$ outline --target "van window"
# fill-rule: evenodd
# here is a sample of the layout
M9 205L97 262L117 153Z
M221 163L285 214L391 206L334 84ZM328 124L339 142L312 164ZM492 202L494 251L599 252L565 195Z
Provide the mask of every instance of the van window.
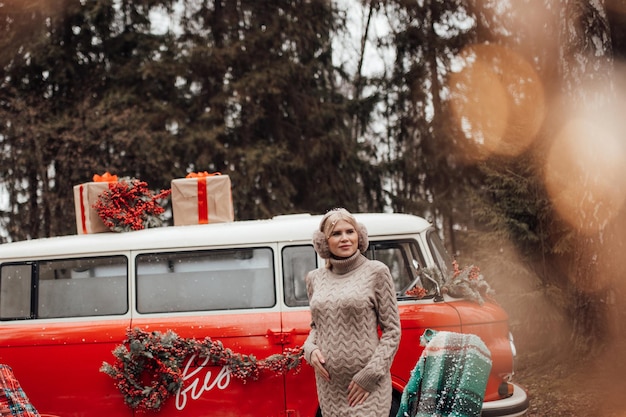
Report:
M127 258L123 256L81 258L34 261L26 263L3 264L0 273L0 319L7 320L37 318L64 318L124 314L128 311L127 270Z
M156 313L261 308L273 307L276 303L273 261L273 251L269 248L246 248L221 250L141 254L136 257L137 309L141 313Z
M427 240L433 256L434 260L442 274L443 277L447 277L451 275L453 271L452 261L451 257L447 251L441 239L438 234L434 231L430 231L427 235Z
M14 265L3 265L0 274L0 318L3 320L16 319L27 319L31 317L32 264L16 264Z
M364 255L370 259L381 261L389 267L393 279L396 292L399 297L404 295L405 291L417 284L422 285L427 291L427 296L435 295L436 289L428 280L421 281L420 269L425 265L424 258L416 241L411 239L406 240L372 241ZM305 277L308 272L318 267L316 261L316 254L311 244L301 246L289 246L284 248L282 253L285 293L285 303L289 306L304 306L308 305L305 283Z
M308 306L308 299L305 282L304 278L308 272L317 268L317 258L316 253L312 245L303 245L301 246L288 246L282 249L282 255L284 291L285 304L288 306Z
M424 264L424 259L415 240L395 240L391 241L383 241L371 242L365 254L370 259L381 261L387 265L393 278L397 295L402 295L415 284L418 278L420 269Z

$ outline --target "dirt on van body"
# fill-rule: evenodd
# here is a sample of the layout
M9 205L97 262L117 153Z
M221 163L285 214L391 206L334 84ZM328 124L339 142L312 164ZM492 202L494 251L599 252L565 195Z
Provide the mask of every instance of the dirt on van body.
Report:
M582 357L582 355L563 355L562 351L521 353L518 357L517 369L514 380L527 389L530 399L530 407L525 417L626 417L626 342L620 342L598 354Z

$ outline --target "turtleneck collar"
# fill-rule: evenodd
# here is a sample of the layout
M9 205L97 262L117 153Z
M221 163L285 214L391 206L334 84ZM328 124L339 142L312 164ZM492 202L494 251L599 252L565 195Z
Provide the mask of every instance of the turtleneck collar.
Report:
M331 257L329 260L332 267L331 271L336 274L341 275L345 274L357 268L367 261L367 258L361 254L361 253L358 249L353 255L347 258L339 259Z

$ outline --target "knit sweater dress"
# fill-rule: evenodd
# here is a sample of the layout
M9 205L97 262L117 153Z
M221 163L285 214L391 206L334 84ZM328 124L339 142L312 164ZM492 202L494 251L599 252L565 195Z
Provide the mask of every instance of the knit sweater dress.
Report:
M358 251L352 257L343 260L331 259L332 269L323 267L308 273L306 281L312 319L310 333L304 345L305 358L310 364L311 354L318 347L325 359L330 381L316 374L317 393L323 417L388 417L390 409L392 390L390 368L400 340L400 323L393 281L387 266L378 261L370 261ZM362 404L351 407L348 401L348 385L353 380L370 393ZM378 332L379 326L382 331L380 339Z

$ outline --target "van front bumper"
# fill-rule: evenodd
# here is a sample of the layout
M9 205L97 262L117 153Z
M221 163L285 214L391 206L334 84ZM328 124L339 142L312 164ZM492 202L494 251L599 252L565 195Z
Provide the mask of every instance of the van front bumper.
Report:
M525 390L517 385L513 384L514 387L513 394L509 397L499 400L484 402L482 408L481 417L515 417L524 415L529 407L529 399Z

